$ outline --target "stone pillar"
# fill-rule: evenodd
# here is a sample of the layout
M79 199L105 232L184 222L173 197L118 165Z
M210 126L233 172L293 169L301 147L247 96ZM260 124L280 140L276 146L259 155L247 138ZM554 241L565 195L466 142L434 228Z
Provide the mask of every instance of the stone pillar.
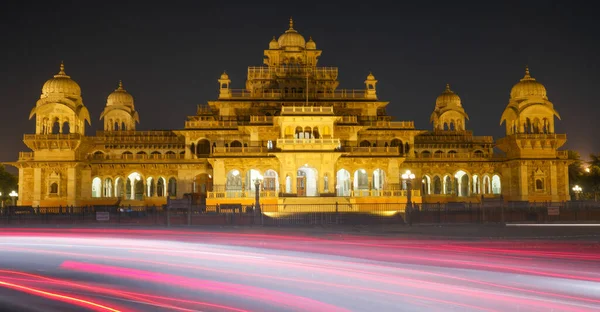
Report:
M158 179L153 179L153 183L154 182L152 186L153 190L153 194L152 197L158 197L157 189L158 183Z
M559 199L558 194L558 182L557 169L556 162L552 162L550 166L550 178L549 176L550 184L550 191L551 199L553 202L557 202L561 200Z
M67 205L77 205L76 201L78 197L76 192L77 188L77 183L76 168L72 167L71 167L67 169ZM91 184L87 186L91 189ZM86 186L81 186L84 187Z
M135 186L136 182L135 179L130 179L130 200L134 200L135 198Z
M39 206L41 201L42 191L42 169L40 168L34 168L33 171L33 177L34 183L33 192L33 196L32 206ZM25 194L21 193L20 198Z
M526 201L528 200L528 168L527 164L520 164L519 169L519 173L518 198L519 200ZM490 184L492 180L490 178Z

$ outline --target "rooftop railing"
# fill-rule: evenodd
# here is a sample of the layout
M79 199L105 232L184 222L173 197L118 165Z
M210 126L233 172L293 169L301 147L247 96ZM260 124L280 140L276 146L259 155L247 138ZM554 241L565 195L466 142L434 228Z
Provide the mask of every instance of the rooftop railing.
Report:
M283 115L290 114L333 114L334 112L333 107L329 106L283 106L281 110L281 114Z
M382 120L376 121L370 121L366 120L368 121L361 121L360 124L362 125L371 127L376 128L380 128L401 129L414 129L414 121L380 121Z
M34 158L34 153L32 152L19 152L19 160L27 161L28 160L33 160Z

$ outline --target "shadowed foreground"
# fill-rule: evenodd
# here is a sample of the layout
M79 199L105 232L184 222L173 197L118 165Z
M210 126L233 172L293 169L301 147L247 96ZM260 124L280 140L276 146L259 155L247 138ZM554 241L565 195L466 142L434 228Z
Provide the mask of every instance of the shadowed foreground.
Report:
M297 231L254 230L250 231L126 229L75 229L8 228L0 234L2 253L0 260L0 308L4 311L324 311L598 311L600 307L600 246L593 238L587 241L561 240L475 240L408 238L401 236L352 235L339 233L301 234Z

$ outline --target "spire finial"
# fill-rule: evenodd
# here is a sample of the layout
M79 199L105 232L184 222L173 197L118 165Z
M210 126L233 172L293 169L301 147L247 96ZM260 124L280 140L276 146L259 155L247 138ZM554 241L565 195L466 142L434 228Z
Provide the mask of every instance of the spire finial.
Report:
M530 78L531 77L530 75L530 71L528 65L526 65L525 70L525 76L526 78Z
M293 19L294 18L290 17L289 22L289 29L293 29Z
M450 92L451 92L450 85L448 82L446 85L445 91Z
M66 75L65 70L64 61L61 60L60 69L58 75Z
M122 80L119 80L118 86L117 90L124 90L123 87Z

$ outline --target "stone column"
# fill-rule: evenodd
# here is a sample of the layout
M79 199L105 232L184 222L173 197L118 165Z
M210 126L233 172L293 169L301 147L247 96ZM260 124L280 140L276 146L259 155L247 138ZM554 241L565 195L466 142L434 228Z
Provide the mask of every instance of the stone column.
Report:
M72 167L71 167L67 169L67 205L77 205L76 200L77 202L77 197L78 197L76 193L77 185L76 168ZM91 185L87 186L91 189ZM86 186L81 186L84 187Z
M33 171L34 186L33 191L33 197L32 206L39 206L41 201L42 193L42 169L40 168L34 168ZM24 197L22 194L19 198Z

